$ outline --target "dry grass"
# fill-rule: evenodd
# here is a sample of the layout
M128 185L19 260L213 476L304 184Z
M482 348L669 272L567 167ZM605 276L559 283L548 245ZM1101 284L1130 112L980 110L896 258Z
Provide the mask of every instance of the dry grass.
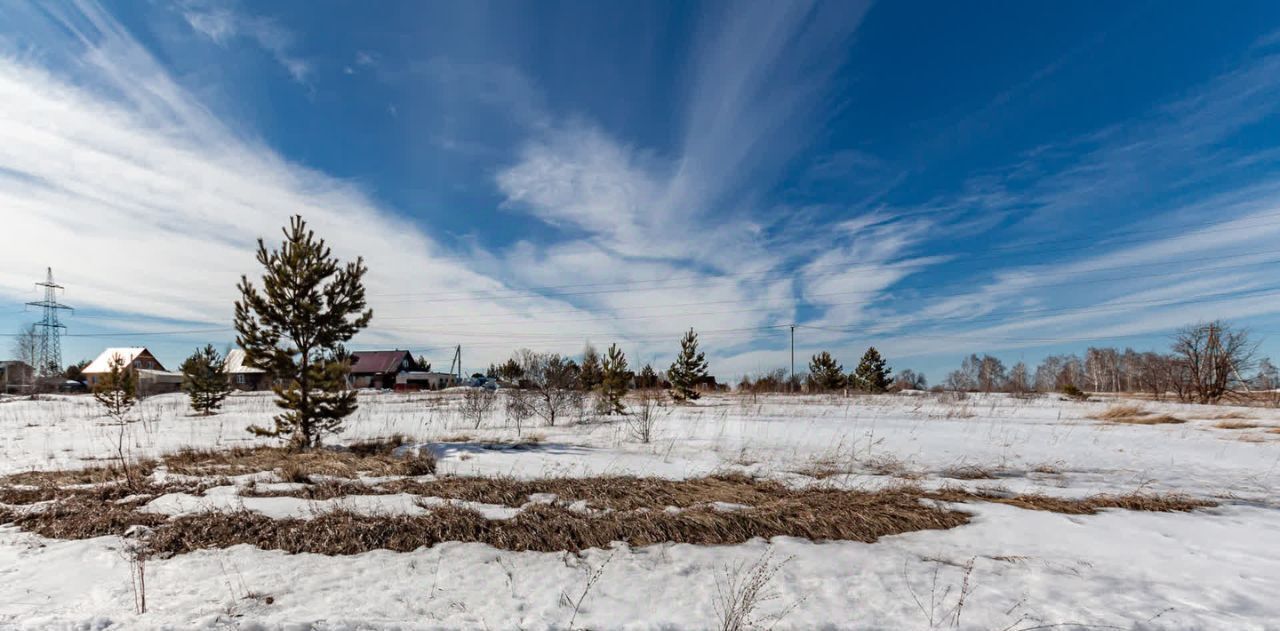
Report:
M1185 420L1166 414L1157 414L1134 404L1116 404L1099 413L1091 416L1090 418L1118 424L1143 425L1176 424L1186 423Z
M1174 416L1162 414L1157 415L1153 414L1144 416L1130 417L1122 417L1107 419L1108 423L1138 425L1182 424L1186 422L1185 420Z
M1230 411L1228 412L1220 413L1210 417L1213 420L1252 420L1254 417L1246 413L1238 411Z
M318 449L307 451L297 451L281 447L240 447L227 450L185 450L162 457L162 463L173 473L196 476L219 475L238 475L268 471L276 471L284 481L307 483L316 475L353 478L362 473L378 476L415 476L435 473L435 459L427 452L399 456L393 454L394 449L404 443L403 437L394 437L386 440L357 443L346 449Z
M1183 512L1215 506L1217 503L1177 494L1132 493L1120 495L1102 494L1079 499L1061 498L1038 494L1006 494L993 491L970 491L959 488L945 488L924 494L927 498L950 502L984 501L1005 504L1024 509L1083 515L1095 514L1100 510L1110 508L1140 511L1163 512Z
M1256 423L1240 420L1222 420L1214 424L1214 427L1221 429L1232 430L1242 430L1259 428L1263 426Z
M152 552L167 555L247 543L266 549L327 554L354 554L376 549L408 551L446 541L481 542L506 550L577 551L621 541L637 546L668 542L703 544L735 544L757 537L794 536L816 540L847 540L871 542L882 536L925 529L945 529L968 523L965 513L922 504L918 493L908 489L874 492L822 490L791 490L776 483L737 478L692 480L686 483L632 478L588 479L586 487L569 496L597 498L594 503L620 508L611 512L583 513L558 505L530 504L511 520L490 520L473 510L452 506L436 507L423 516L367 515L341 510L306 519L277 520L246 511L231 513L214 512L173 518L135 511L145 498L121 503L95 501L85 498L59 502L47 510L27 513L0 512L0 521L11 521L24 529L48 537L75 539L121 533L135 523L152 527ZM453 479L455 496L520 503L528 492L565 491L570 479L560 479L541 486L520 487L515 480L488 486L483 479ZM726 512L704 505L709 498L757 502L750 508ZM690 505L677 513L660 510L665 504Z
M1131 404L1119 404L1111 406L1104 411L1089 417L1098 420L1105 420L1114 421L1114 420L1140 417L1153 414L1140 406Z
M354 554L376 549L406 551L446 541L479 542L508 550L577 551L621 541L637 546L666 542L712 545L741 543L755 537L793 536L815 540L846 540L871 542L883 536L926 529L947 529L969 522L967 514L920 500L930 499L948 502L997 502L1025 509L1089 515L1105 508L1152 511L1188 511L1213 503L1176 495L1130 494L1071 499L948 488L932 492L909 486L873 491L843 490L822 487L792 488L778 482L730 474L688 480L624 477L525 479L450 477L433 480L400 480L373 486L332 480L290 493L310 497L396 492L522 507L516 518L492 521L475 511L459 506L435 506L425 516L370 515L340 510L305 519L276 520L248 511L189 515L173 519L136 510L157 494L179 491L199 494L205 487L150 487L140 494L116 484L63 490L51 486L11 490L27 503L54 500L34 510L0 509L0 520L49 538L77 539L122 533L132 524L152 527L152 552L167 555L247 543L266 549L327 554ZM556 494L556 504L529 503L534 494ZM747 506L733 511L715 510L711 502L729 502ZM582 512L565 505L578 500L599 511Z
M107 484L127 480L124 471L116 464L107 464L75 469L21 472L0 477L0 485L62 486L84 484ZM151 475L157 463L151 460L142 460L130 463L130 469L135 477L145 477Z
M957 465L946 469L941 472L941 475L948 478L966 480L995 479L998 477L992 469L987 468L976 465Z

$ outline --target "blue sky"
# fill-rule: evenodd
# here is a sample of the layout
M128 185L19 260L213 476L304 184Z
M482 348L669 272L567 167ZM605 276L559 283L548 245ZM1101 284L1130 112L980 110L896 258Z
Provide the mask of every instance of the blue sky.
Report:
M1212 3L693 3L505 2L0 3L0 331L13 332L39 315L22 307L50 265L76 311L68 320L64 359L92 358L104 346L146 345L173 366L198 343L228 344L235 279L255 270L254 240L270 239L293 212L305 215L341 256L366 256L375 325L355 340L355 348L412 348L445 365L455 343L473 370L523 347L577 353L585 342L620 343L636 363L669 364L684 328L700 329L716 373L729 377L788 365L788 324L797 323L797 357L829 349L850 368L869 343L881 347L894 367L922 369L936 382L968 352L992 352L1010 363L1099 344L1162 349L1176 326L1218 317L1251 327L1274 355L1280 335L1276 241L1280 233L1280 6L1268 2Z

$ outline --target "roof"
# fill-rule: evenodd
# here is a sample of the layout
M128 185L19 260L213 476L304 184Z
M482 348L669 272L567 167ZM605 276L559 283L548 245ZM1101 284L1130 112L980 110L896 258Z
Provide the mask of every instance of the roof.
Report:
M265 370L253 367L248 365L246 360L247 356L245 351L241 349L232 349L227 353L224 364L227 373L232 374L266 374Z
M159 383L181 383L184 375L180 372L172 372L159 370L139 369L137 372L140 379L158 382Z
M110 372L110 362L113 357L119 355L122 359L125 366L130 365L137 357L143 353L149 353L145 347L119 347L115 348L107 348L87 366L81 372L96 374Z
M352 353L352 364L350 373L358 374L394 373L399 372L401 364L406 357L413 363L412 357L409 351L396 350L394 351L365 351Z

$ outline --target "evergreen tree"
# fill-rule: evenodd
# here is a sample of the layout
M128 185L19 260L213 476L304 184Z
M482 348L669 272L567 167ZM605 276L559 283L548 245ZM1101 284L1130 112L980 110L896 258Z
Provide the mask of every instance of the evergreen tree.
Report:
M317 239L300 216L295 216L284 231L285 239L279 250L270 252L259 238L257 259L265 268L261 293L244 275L240 282L241 300L236 303L237 344L244 348L250 365L269 371L279 382L272 388L277 396L277 405L285 411L274 418L274 429L252 426L249 430L259 435L287 437L295 448L308 449L319 445L324 434L340 432L343 419L357 409L356 392L347 389L348 357L342 345L372 320L372 310L367 310L362 279L367 270L361 258L341 266L322 239Z
M129 487L136 488L137 486L125 447L126 443L126 430L130 421L126 417L136 402L136 382L133 370L126 367L123 357L116 353L108 361L108 372L98 379L94 387L94 399L102 406L118 428L117 439L117 456Z
M677 401L697 400L701 395L694 389L708 374L708 364L703 353L698 351L697 335L692 328L681 339L681 351L677 358L668 371L668 378L672 384L671 391L672 397Z
M836 390L842 388L846 385L846 379L842 368L827 350L813 356L809 365L809 380L811 387L819 391Z
M228 396L231 388L224 360L210 344L202 349L198 349L182 363L181 370L183 377L183 389L188 395L192 409L204 415L209 415L220 408L224 399Z
M64 372L64 378L71 381L84 382L85 378L82 371L90 364L90 360L82 360L74 364L69 365Z
M863 356L855 372L849 379L857 388L866 392L881 393L887 390L891 382L890 378L891 370L879 353L874 347L870 347Z
M497 374L499 378L505 381L513 383L518 383L524 376L525 372L522 364L513 357L497 367Z
M580 367L580 385L582 390L586 392L590 392L597 389L603 383L603 371L600 356L594 347L589 342L584 349L582 357L582 363Z
M432 366L430 362L424 356L420 355L416 360L417 366L417 370L425 372L431 372Z
M660 381L659 377L650 364L646 364L642 369L636 380L636 387L642 389L648 389L657 388Z
M607 414L621 414L625 411L622 401L628 390L628 383L631 377L625 355L615 344L611 344L605 356L602 366L602 379L599 389Z
M110 358L108 364L108 372L98 379L94 386L93 392L95 399L116 422L123 424L126 416L136 402L136 383L133 371L125 367L123 357L117 354Z

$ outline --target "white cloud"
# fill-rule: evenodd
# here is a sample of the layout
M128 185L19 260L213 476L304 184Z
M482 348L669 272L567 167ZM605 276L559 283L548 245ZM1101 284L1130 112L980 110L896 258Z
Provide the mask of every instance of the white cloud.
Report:
M46 40L43 45L77 51L76 63L54 72L24 58L0 56L0 177L0 271L0 294L17 301L29 299L31 275L50 263L81 309L106 309L142 321L177 320L186 328L229 327L238 276L260 273L252 253L258 236L278 243L280 228L294 212L302 214L341 258L363 255L370 268L367 284L376 325L355 340L362 345L400 344L419 348L471 342L463 326L411 327L424 316L453 317L482 312L504 318L506 331L468 354L472 362L496 360L527 340L544 345L572 345L577 336L525 314L549 309L567 311L570 317L591 317L567 302L528 295L512 297L506 284L476 272L429 236L374 202L355 186L285 160L269 148L233 133L177 86L148 54L108 17L88 6L70 40ZM407 291L454 297L425 309L395 296ZM75 81L86 66L94 82ZM229 333L204 337L230 339Z
M272 19L240 13L224 5L212 6L201 3L192 3L182 10L182 14L192 29L219 45L227 46L237 38L245 38L255 43L271 55L289 74L295 81L305 84L313 71L312 64L294 52L296 40L295 35Z

